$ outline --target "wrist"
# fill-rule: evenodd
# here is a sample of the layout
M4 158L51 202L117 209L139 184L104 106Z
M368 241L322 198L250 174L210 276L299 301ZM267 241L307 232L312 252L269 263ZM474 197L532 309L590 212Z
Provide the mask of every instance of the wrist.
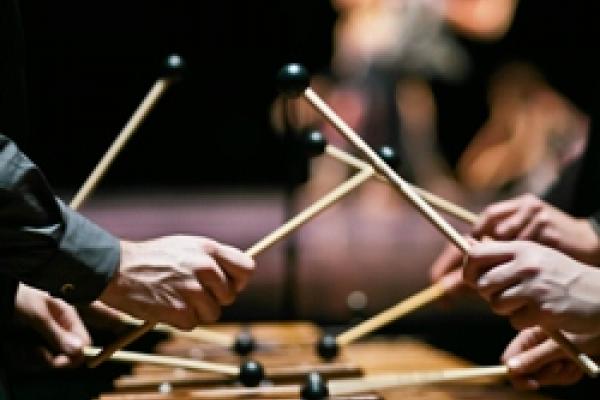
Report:
M115 269L113 274L108 283L99 297L97 299L108 305L121 310L128 308L128 300L131 289L131 279L127 272L129 267L139 264L144 264L144 260L139 258L141 254L143 258L143 252L138 251L142 243L120 240L120 256L119 263Z
M101 302L110 305L117 306L116 302L118 298L119 287L119 283L121 276L122 268L124 264L124 260L128 259L128 255L131 251L130 248L132 243L124 240L119 240L120 252L120 256L118 264L115 268L113 273L111 277L108 281L106 286L98 298Z

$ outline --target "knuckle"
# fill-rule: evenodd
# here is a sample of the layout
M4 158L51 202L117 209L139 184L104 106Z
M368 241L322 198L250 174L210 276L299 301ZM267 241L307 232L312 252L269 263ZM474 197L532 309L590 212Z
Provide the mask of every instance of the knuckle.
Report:
M209 254L213 254L217 251L219 244L215 241L211 239L207 238L200 238L200 247L205 253Z
M542 204L541 203L540 199L536 196L530 193L528 193L523 195L521 199L524 203L526 205L533 208L538 207Z
M199 260L197 264L194 268L195 272L199 272L205 274L205 276L216 276L218 271L220 267L216 260L210 256L206 256Z
M550 213L546 210L541 210L537 215L536 220L537 224L543 227L544 227L548 226L551 222L551 217Z
M256 264L255 260L251 257L245 255L246 262L245 263L245 268L248 272L249 273L255 269L256 268Z

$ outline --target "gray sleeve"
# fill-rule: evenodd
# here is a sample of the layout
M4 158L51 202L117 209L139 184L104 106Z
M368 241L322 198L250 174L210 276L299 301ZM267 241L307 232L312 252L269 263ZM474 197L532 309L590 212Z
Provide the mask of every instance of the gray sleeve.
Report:
M0 273L7 275L73 303L88 302L98 297L110 279L118 264L120 256L120 247L117 239L79 214L73 211L56 199L40 170L20 151L14 143L4 136L0 135Z

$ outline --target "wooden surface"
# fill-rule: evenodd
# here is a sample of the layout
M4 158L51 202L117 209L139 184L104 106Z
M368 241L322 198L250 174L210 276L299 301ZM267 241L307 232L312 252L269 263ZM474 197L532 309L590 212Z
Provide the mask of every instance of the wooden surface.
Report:
M430 371L473 366L468 362L415 339L406 337L375 338L345 347L333 365L359 366L362 374L369 375L381 373ZM192 389L199 394L202 390L229 386L218 375L197 373L155 366L136 365L131 376L123 376L114 383L121 392L105 394L100 398L110 400L141 399L159 398L164 399L189 398ZM320 366L327 368L316 356L314 346L320 335L320 331L310 323L257 324L247 327L263 345L251 357L262 362L266 369L276 367L299 367ZM495 399L551 400L547 397L532 393L517 392L501 379L486 378L467 382L409 387L383 391L363 398L381 398L389 400L422 399L426 400ZM227 350L185 339L170 339L157 346L157 353L204 359L208 361L240 362L240 358ZM216 329L233 335L243 329L236 325L218 325ZM163 389L170 386L171 394L160 394L157 389L162 385ZM244 395L236 398L262 398L266 397ZM146 380L146 385L138 386ZM296 340L299 345L292 345Z

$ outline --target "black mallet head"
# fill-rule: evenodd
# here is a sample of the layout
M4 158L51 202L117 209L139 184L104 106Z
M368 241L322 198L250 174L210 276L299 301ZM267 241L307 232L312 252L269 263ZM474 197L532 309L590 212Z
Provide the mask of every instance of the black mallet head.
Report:
M337 343L336 337L330 334L326 334L320 339L317 345L317 352L321 358L328 361L331 360L337 356L339 352L339 346Z
M250 360L243 363L240 367L239 376L239 380L244 386L249 387L254 387L258 386L263 379L265 375L264 370L261 364L255 361Z
M317 130L313 130L306 133L304 139L306 154L310 157L316 157L324 153L327 142L325 138L321 132Z
M186 68L186 61L178 54L174 53L167 56L163 62L161 73L161 77L169 78L177 80L181 79Z
M252 352L256 348L256 343L253 337L250 332L244 331L238 332L238 334L233 345L233 349L235 353L241 356L245 356Z
M320 374L316 372L312 372L307 375L305 382L302 387L301 392L301 398L304 400L322 400L328 398L329 394L328 389L326 383Z
M307 70L300 64L292 63L286 65L280 69L277 75L277 86L279 91L286 96L293 97L297 97L309 86L310 82L309 76Z

